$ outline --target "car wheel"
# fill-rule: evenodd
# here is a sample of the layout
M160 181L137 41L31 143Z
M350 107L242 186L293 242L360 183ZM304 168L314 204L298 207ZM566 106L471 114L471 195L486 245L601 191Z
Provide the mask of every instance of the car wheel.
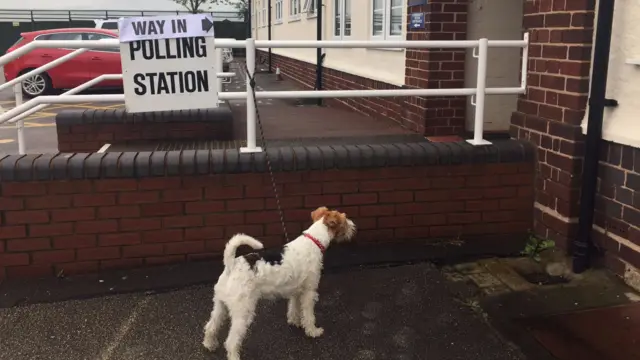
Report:
M28 78L22 81L22 90L24 95L31 98L43 95L49 94L53 90L52 82L49 76L45 73L41 73ZM23 73L31 70L27 70L22 72Z

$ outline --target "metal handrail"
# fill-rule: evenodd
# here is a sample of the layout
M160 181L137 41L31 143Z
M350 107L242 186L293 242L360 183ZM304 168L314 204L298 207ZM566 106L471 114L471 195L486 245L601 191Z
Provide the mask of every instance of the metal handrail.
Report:
M475 107L474 138L467 141L473 145L486 145L491 143L483 139L485 95L502 94L526 94L529 35L525 32L523 40L489 40L485 38L477 40L445 41L345 41L262 40L258 41L252 39L243 40L223 39L214 39L215 48L246 48L246 63L248 71L245 92L222 92L220 85L216 86L219 100L246 99L247 113L247 146L239 149L243 152L259 152L263 150L256 145L256 98L328 98L371 97L424 96L471 96L471 104ZM475 88L441 89L354 90L316 91L265 91L255 92L251 85L256 63L255 56L257 48L319 48L474 48L474 57L478 58L477 84ZM486 88L487 55L489 47L506 48L523 48L520 87ZM41 96L22 104L0 116L0 124L39 105L54 103L68 104L90 101L107 102L124 100L124 95L77 95L69 96L65 94L58 96ZM0 58L0 66L36 48L111 48L119 46L119 40L113 39L92 41L75 40L63 41L34 41ZM223 55L222 51L216 51L216 61L221 61ZM12 119L12 123L20 120Z

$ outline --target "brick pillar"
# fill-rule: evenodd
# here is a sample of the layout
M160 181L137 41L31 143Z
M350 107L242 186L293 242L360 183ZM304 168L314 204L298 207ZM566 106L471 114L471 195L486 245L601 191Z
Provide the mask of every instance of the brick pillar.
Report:
M446 88L464 88L465 49L406 49L406 66L405 83L407 88L439 89ZM465 105L466 97L413 97L407 99L405 109L404 120L407 125L427 135L449 135L462 133L464 129L465 117ZM426 5L408 6L408 18L412 12L425 12L425 29L412 30L407 28L407 40L466 40L466 29L468 0L429 0Z
M567 249L577 230L578 207L584 147L584 139L580 126L585 114L589 88L589 79L594 10L594 0L524 0L523 28L531 34L528 71L528 93L519 98L517 111L513 113L511 121L511 135L516 138L530 140L538 149L534 228L536 235L555 240L559 245Z

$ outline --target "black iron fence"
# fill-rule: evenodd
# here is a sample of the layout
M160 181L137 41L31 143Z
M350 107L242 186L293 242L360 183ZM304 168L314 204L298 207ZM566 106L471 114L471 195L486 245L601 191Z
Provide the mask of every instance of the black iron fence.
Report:
M95 20L117 19L121 17L172 15L188 14L188 11L151 11L141 10L137 11L129 10L8 10L0 9L0 55L4 52L19 39L21 33L40 30L63 28L72 28L85 27L92 28L96 27ZM218 12L205 12L214 18L214 30L216 37L225 38L232 38L240 40L247 39L247 25L245 21L245 17L237 12ZM244 54L244 49L234 49L235 54L240 55Z

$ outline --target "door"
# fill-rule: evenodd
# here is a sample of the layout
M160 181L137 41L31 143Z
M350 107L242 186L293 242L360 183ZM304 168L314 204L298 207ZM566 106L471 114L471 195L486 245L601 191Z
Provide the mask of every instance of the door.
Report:
M58 65L47 71L52 80L54 88L61 89L67 89L75 87L91 79L91 74L88 66L90 59L90 52L86 52ZM57 48L46 49L42 48L37 53L42 60L42 64L46 64L70 53L77 49ZM36 40L82 40L82 33L65 32L63 33L56 33L43 35L36 37Z
M120 47L115 47L108 49L94 49L89 51L90 57L90 62L89 66L92 79L104 74L122 74L120 51ZM103 33L97 33L89 32L84 34L84 40L94 40L117 39L117 37L108 35ZM105 80L95 85L95 87L122 87L122 80Z

